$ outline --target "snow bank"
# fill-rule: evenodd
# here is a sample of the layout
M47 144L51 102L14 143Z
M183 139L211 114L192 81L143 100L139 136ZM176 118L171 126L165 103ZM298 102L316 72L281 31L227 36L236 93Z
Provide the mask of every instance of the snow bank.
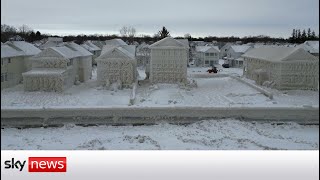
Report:
M1 129L1 149L4 150L101 150L119 150L123 149L128 150L136 150L140 149L149 150L249 150L295 150L302 149L319 150L319 126L315 125L309 126L300 125L292 122L285 123L280 125L276 123L248 122L231 119L224 119L222 120L207 120L185 125L174 125L166 123L160 123L156 125L146 126L92 126L86 127L76 126L69 124L59 128L47 127L49 128L29 128L23 129L7 128Z

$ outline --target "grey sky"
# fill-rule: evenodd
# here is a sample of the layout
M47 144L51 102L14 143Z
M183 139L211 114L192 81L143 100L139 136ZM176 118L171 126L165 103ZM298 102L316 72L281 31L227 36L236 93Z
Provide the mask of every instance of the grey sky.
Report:
M138 34L147 34L152 35L158 31L162 26L166 26L172 36L176 36L188 33L195 37L212 35L213 36L231 36L266 35L278 37L287 37L291 35L292 28L308 29L309 27L319 33L319 0L1 0L1 23L11 25L17 26L25 24L43 33L48 33L61 35L76 34L93 34L97 33L102 34L118 34L121 27L127 25L135 27Z

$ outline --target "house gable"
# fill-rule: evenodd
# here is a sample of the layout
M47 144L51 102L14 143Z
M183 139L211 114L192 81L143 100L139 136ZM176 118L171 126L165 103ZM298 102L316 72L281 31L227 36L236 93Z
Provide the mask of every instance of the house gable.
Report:
M186 49L185 45L182 43L170 37L166 37L168 38L165 38L151 45L150 46L151 50L153 48L171 48Z

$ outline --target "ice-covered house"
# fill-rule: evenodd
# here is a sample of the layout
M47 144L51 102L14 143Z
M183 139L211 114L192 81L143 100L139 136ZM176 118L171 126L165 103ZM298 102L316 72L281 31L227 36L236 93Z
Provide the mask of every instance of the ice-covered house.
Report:
M201 66L206 67L211 66L211 67L219 64L219 56L220 52L218 46L196 46L196 58L195 65L197 66Z
M253 47L246 45L231 45L229 49L227 51L227 57L226 55L227 65L228 63L230 67L242 67L243 65L244 58L240 56L242 55L250 49Z
M23 73L24 85L25 91L54 91L61 92L75 84L86 81L91 78L92 58L92 54L80 46L74 43L64 43L64 45L53 47L48 48L44 50L40 53L32 57L32 70L25 73Z
M33 44L23 41L9 41L4 44L6 44L19 51L22 51L24 54L24 59L25 71L27 71L31 69L31 64L29 56L30 57L31 57L41 52L41 50L33 45Z
M99 57L101 53L101 48L100 48L94 44L90 41L87 41L82 44L80 45L84 48L93 54L93 61L92 61L94 65L98 64L95 62L95 58Z
M48 37L47 40L48 41L46 41L38 47L43 50L44 49L52 47L58 46L62 44L63 44L63 38L57 37Z
M150 55L151 49L150 51L149 45L143 42L143 43L138 46L137 45L136 52L137 66L145 67L150 64Z
M114 46L108 49L104 48L104 50L100 56L96 59L97 63L97 80L99 85L106 86L108 87L116 82L120 86L127 87L131 88L134 82L135 84L137 77L137 62L135 56L135 50L131 46L125 45L127 46Z
M319 88L319 61L317 58L301 48L295 47L261 47L251 49L243 55L244 61L243 73L245 77L255 80L257 84L270 86L280 90L285 89L306 89L315 90Z
M24 55L21 51L17 51L17 50L5 44L1 44L1 90L5 88L11 87L15 85L19 84L22 79L22 75L21 74L23 71L24 67L23 63Z
M180 82L185 83L187 79L187 60L188 54L187 56L186 46L180 42L170 37L167 37L149 46L151 50L150 71L150 81L153 83L178 83Z
M22 73L27 71L31 69L31 66L30 57L42 51L40 50L33 45L27 42L23 41L10 41L3 44L1 44L1 89L11 87L18 84L22 82L23 78L22 77Z

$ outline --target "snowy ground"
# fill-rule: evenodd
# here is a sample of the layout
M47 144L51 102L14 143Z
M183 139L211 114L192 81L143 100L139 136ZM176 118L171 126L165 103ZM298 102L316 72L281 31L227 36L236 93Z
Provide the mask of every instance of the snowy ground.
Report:
M319 125L313 125L306 126L293 123L280 124L255 122L245 122L232 119L225 119L221 120L208 120L186 125L173 125L165 123L149 126L95 126L85 127L69 125L57 128L52 127L48 128L33 128L21 129L9 128L1 129L1 149L6 150L27 150L31 149L50 150L57 150L61 149L66 150L80 149L87 150L98 150L111 149L115 150L126 149L141 149L146 150L151 149L160 150L176 150L180 149L187 150L192 149L203 150L224 149L228 150L237 149L261 150L274 149L288 149L292 150L303 149L319 149Z
M274 94L274 98L272 101L256 90L236 80L229 77L216 77L214 78L193 78L198 84L198 88L185 89L179 88L178 85L170 84L159 84L152 86L149 84L143 84L137 88L136 99L134 106L147 106L151 107L166 106L190 106L213 107L249 106L270 107L287 107L310 106L319 107L319 91L304 91L300 90L294 91L280 91L273 89L266 89ZM74 86L62 93L46 92L24 92L23 85L19 85L12 88L5 89L1 91L1 108L18 108L33 107L38 108L54 106L84 106L91 107L96 106L119 107L129 106L129 102L131 89L126 89L115 91L107 90L102 87L97 87L96 82L96 71L93 71L93 78L87 82ZM218 72L240 76L242 75L242 69L238 68L223 68L224 71ZM207 68L199 68L188 68L188 74L207 74ZM138 69L139 75L139 79L145 78L145 74L143 69Z

